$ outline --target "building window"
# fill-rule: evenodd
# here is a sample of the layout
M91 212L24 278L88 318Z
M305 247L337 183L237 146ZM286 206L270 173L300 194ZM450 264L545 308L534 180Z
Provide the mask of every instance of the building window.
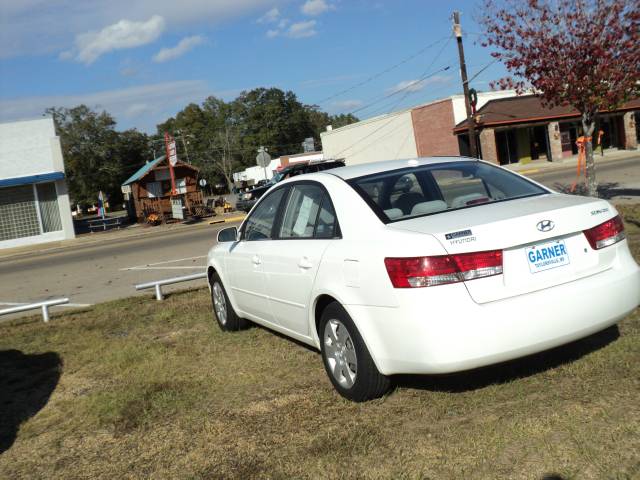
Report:
M150 182L146 184L146 188L148 193L148 197L151 198L156 198L161 197L163 196L162 189L162 183L158 181L154 182Z
M0 241L39 235L41 233L36 204L33 185L0 188Z
M187 192L186 181L185 177L180 179L176 179L176 192L179 194L186 194Z
M43 233L58 231L62 230L61 220L56 191L55 183L45 183L36 185L38 205L39 203L41 222L42 220Z

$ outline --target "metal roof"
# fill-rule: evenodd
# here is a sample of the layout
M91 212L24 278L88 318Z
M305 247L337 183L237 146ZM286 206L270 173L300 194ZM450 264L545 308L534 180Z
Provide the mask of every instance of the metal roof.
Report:
M160 163L165 159L165 154L144 165L129 178L121 185L123 186L128 185L140 179L141 178L152 169Z
M9 187L22 185L26 185L38 183L49 182L64 179L66 175L62 172L50 172L52 173L39 174L21 177L18 177L0 180L0 187Z
M489 101L478 110L476 116L479 122L477 128L536 122L542 122L568 118L579 117L580 113L573 107L567 104L550 107L544 106L539 95L525 95L521 96L494 99ZM628 110L635 110L640 108L640 97L630 100L610 112L620 112ZM468 128L468 123L466 119L454 126L454 133L466 132ZM606 110L601 110L600 114L610 113Z

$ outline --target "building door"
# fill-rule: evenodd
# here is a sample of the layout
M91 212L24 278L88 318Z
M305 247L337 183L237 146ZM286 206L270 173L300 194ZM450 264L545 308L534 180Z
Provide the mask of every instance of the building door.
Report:
M544 159L548 159L548 155L547 153L548 149L547 144L547 130L546 126L538 126L529 128L530 148L531 154L531 158L535 160L543 158Z
M560 125L560 129L562 149L562 154L563 158L574 155L578 153L576 142L578 134L578 130L575 124L566 123Z
M516 131L518 158L518 162L526 163L531 160L530 140L530 136L527 128L517 128Z

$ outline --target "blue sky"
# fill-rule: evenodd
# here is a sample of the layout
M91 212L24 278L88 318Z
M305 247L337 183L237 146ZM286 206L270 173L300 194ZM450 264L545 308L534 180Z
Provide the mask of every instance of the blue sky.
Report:
M191 101L199 103L211 94L230 101L242 90L271 86L294 91L303 103L316 104L329 113L354 113L363 118L461 92L456 44L451 35L451 11L461 10L468 69L471 77L492 60L487 50L476 44L480 30L472 16L477 1L345 0L127 0L0 0L0 122L39 117L47 106L71 107L81 103L111 112L121 129L133 127L154 133L156 124L173 115ZM477 90L487 90L489 81L506 75L501 64L492 64L471 83ZM379 76L375 75L414 55L412 59Z

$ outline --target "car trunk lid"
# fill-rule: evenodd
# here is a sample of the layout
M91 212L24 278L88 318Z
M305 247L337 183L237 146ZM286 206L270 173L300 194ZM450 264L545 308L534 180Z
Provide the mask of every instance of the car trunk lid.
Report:
M584 197L554 194L544 195L480 205L468 208L391 223L390 228L405 230L433 235L437 238L449 254L467 253L494 250L503 250L503 275L471 280L465 283L472 298L479 303L485 303L538 290L573 281L605 270L611 267L615 259L615 249L593 250L582 232L615 216L616 212L606 201Z

